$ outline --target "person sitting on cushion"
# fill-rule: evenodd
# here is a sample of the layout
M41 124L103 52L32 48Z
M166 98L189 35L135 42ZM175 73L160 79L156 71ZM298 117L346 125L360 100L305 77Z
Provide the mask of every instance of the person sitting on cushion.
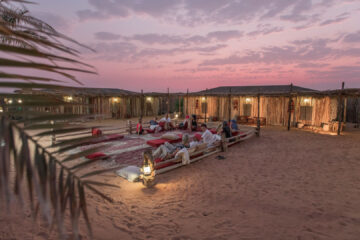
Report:
M140 135L144 133L144 130L142 126L142 119L140 118L137 124L136 128L136 132L139 136Z
M235 119L233 119L232 118L230 127L232 131L238 131L239 130L238 127L237 123Z
M164 128L165 126L165 130L170 130L174 128L173 124L172 126L171 120L168 113L167 115L166 113L165 117L160 120L160 122L161 122L165 123Z
M153 153L154 160L155 159L159 158L163 159L167 159L175 156L177 152L183 148L190 148L189 137L187 134L184 134L182 138L182 143L175 144L171 144L168 142L166 142L162 145L157 148Z
M222 131L225 135L226 138L228 138L232 137L232 133L230 127L228 125L227 121L223 121L223 124Z
M210 147L217 141L221 140L221 138L220 136L216 134L212 134L207 128L207 126L204 122L202 125L201 123L201 128L203 133L201 137L202 141L205 143L207 143L208 147Z
M178 127L178 128L183 130L187 130L188 128L189 122L188 124L189 120L189 116L187 115L184 120L184 121L179 124Z
M161 125L160 127L157 121L157 117L155 117L154 120L150 120L150 124L149 128L152 130L155 130L155 132L160 132L162 130Z
M191 130L193 131L197 131L197 122L196 115L194 114L192 115L191 126Z

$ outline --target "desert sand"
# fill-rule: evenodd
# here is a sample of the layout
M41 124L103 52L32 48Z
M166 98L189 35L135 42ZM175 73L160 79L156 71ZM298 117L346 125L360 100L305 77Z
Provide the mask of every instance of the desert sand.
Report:
M158 184L153 189L147 189L140 183L130 183L112 173L96 177L110 183L119 185L121 189L105 188L101 189L115 202L109 203L88 191L88 207L94 231L94 239L221 239L291 239L302 240L313 239L356 240L360 238L360 131L349 132L342 136L322 135L293 129L289 132L280 127L267 127L262 129L260 137L255 137L230 148L228 152L218 154L157 177ZM28 211L21 215L21 210L13 210L12 214L0 213L0 239L56 239L54 233L49 235L44 224L34 223ZM81 233L82 239L89 239L86 235L86 229L82 226ZM222 160L216 159L217 155L222 155L226 158Z

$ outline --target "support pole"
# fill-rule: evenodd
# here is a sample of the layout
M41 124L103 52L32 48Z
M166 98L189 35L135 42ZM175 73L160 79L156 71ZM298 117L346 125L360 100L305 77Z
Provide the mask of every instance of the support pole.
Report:
M186 100L187 100L186 103L186 114L189 115L188 104L189 106L189 89L187 89Z
M141 109L140 118L142 119L143 118L144 106L144 99L143 90L141 90L140 102L141 106L140 105Z
M167 90L167 96L168 94L167 99L167 112L169 115L170 111L170 98L169 87Z
M257 117L258 115L257 122L257 131L256 135L259 136L260 136L260 127L261 129L260 124L260 92L257 97L258 107L258 112Z
M289 97L288 112L288 131L290 131L291 118L292 106L292 93L293 85L291 82L290 89Z
M181 99L179 94L178 97L178 110L179 118L181 114L180 115L181 109L181 105L180 107Z
M232 121L231 120L231 88L229 88L229 97L228 101L229 99L228 112L228 122Z
M205 98L205 124L207 121L207 90L208 90L206 87Z
M339 110L339 119L337 135L340 135L341 131L342 121L343 123L344 112L344 108L343 95L344 87L345 83L343 82L342 81L342 86L339 96L339 105L340 103Z

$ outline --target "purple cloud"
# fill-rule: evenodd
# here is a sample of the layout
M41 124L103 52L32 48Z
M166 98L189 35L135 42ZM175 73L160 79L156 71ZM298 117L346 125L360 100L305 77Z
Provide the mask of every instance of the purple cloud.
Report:
M355 43L360 42L360 31L357 31L359 32L349 34L344 37L344 42L351 43Z
M344 21L348 19L349 17L349 13L344 13L340 15L339 15L333 19L329 19L324 21L320 23L320 26L324 26L336 23L339 23Z

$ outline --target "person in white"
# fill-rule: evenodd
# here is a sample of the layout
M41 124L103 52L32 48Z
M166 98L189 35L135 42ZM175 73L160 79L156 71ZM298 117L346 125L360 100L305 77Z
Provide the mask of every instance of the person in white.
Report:
M166 123L165 126L165 130L168 130L174 128L171 122L171 120L168 114L166 114L164 118L160 119L160 122L164 122Z
M213 145L216 141L220 141L221 139L221 137L220 136L216 134L212 134L207 128L207 125L203 123L201 126L202 131L203 133L201 137L202 140L205 144L206 142L208 147L214 146Z

